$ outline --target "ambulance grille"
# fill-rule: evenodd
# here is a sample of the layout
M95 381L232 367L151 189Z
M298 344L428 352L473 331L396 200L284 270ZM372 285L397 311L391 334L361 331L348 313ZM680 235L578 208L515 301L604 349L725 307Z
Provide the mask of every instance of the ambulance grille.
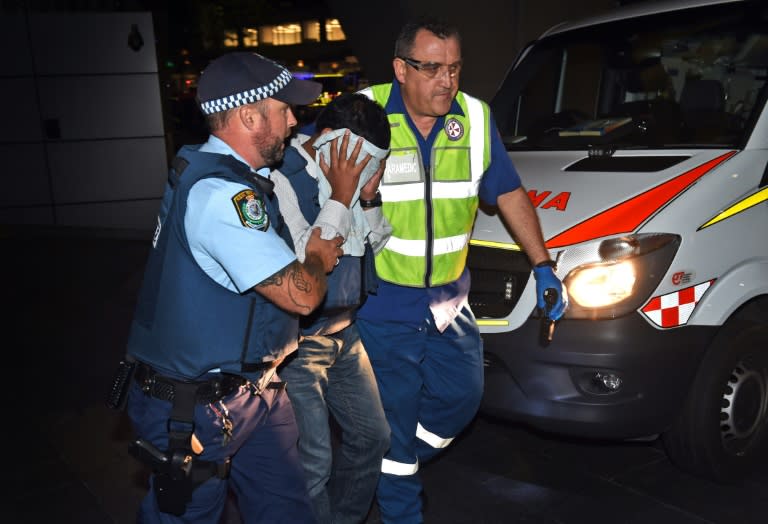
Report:
M522 252L509 250L469 245L468 264L471 274L471 287L469 295L470 306L477 318L502 318L508 316L517 303L530 276L532 268L526 255Z

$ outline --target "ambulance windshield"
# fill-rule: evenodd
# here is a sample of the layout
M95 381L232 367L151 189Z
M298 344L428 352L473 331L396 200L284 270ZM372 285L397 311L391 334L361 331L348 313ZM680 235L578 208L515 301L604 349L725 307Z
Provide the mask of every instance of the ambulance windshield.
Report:
M734 148L743 146L766 99L766 80L768 73L768 6L760 1L743 5L730 4L604 23L544 37L524 52L520 61L507 77L490 105L508 149L574 149L603 144L618 148L686 148L695 147Z

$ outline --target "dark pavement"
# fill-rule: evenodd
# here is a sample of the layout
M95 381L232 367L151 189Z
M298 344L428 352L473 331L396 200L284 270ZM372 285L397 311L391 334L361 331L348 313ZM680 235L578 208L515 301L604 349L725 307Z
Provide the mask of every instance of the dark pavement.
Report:
M0 226L7 292L6 311L10 333L4 348L7 390L19 388L7 401L5 455L10 457L7 504L1 514L7 523L131 523L144 492L145 469L126 453L131 431L124 414L106 409L104 400L115 367L122 354L149 243L148 235L95 231ZM768 466L742 486L723 486L695 478L673 468L656 442L612 443L582 442L538 434L517 426L479 417L440 458L422 467L426 496L425 520L429 524L583 523L668 524L768 524ZM234 506L227 508L226 523L240 522ZM375 510L368 522L376 522Z

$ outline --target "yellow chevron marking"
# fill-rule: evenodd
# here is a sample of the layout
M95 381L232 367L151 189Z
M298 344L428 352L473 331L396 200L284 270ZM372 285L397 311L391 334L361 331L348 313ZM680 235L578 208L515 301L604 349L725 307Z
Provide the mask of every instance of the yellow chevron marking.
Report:
M505 320L478 319L477 318L476 322L478 326L508 326L509 322Z
M488 241L475 239L471 239L469 244L478 246L509 250L518 251L523 251L516 243L502 242Z
M760 203L768 200L768 186L736 203L720 213L698 228L698 230L701 230L723 220L727 219Z

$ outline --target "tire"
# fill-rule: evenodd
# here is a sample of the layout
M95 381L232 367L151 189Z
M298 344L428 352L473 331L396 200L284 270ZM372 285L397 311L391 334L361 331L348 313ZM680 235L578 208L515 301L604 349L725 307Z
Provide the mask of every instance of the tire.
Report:
M701 477L724 483L738 483L750 475L768 457L768 324L763 320L756 322L742 320L731 323L719 333L708 350L697 373L682 411L676 422L662 437L667 454L672 462L680 468Z

